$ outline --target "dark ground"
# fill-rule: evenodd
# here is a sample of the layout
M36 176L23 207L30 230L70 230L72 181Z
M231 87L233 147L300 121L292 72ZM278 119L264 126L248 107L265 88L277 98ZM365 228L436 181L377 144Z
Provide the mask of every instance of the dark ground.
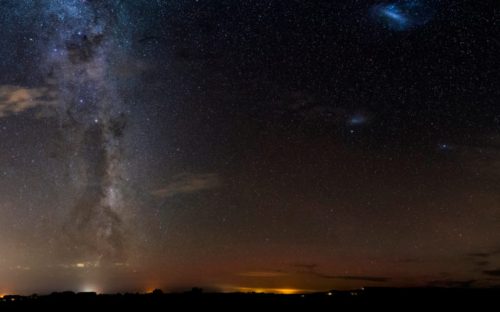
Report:
M341 308L380 309L396 309L404 311L417 309L454 308L470 308L482 310L494 310L500 298L500 289L413 288L407 289L373 288L368 289L340 292L288 295L241 293L203 293L198 290L186 293L164 294L160 291L150 294L105 294L65 292L46 295L18 296L14 295L4 296L0 301L0 311L6 311L15 309L30 310L45 308L49 309L60 308L66 310L74 310L94 308L99 309L106 308L140 310L148 309L159 310L200 309L209 310L213 309L252 310L259 308L300 309L337 309Z

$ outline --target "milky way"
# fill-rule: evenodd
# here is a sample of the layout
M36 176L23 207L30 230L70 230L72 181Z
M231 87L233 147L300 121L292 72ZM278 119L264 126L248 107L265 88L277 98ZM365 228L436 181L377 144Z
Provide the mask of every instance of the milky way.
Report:
M58 110L65 138L70 143L71 155L70 166L77 181L82 184L81 196L73 208L69 219L64 227L67 237L74 242L69 245L78 256L95 260L120 260L124 257L125 231L121 213L124 208L122 197L122 184L124 177L122 162L121 140L126 124L126 118L122 106L122 100L117 94L109 64L113 55L112 51L120 47L112 35L116 29L117 8L111 3L107 4L95 1L52 1L42 8L45 17L51 29L46 42L41 43L42 50L47 52L46 65L60 95Z

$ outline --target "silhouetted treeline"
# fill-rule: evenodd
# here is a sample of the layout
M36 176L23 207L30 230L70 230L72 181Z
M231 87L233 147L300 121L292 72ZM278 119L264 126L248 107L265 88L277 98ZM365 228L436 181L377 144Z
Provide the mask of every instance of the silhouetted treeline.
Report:
M148 294L107 294L62 292L41 296L36 295L28 296L7 295L0 299L0 311L16 308L24 309L35 308L59 308L70 309L93 308L153 309L163 310L175 308L187 309L191 308L242 309L270 308L291 309L321 309L349 307L360 308L432 309L437 307L454 308L472 307L476 309L481 306L496 306L500 298L500 288L482 289L430 288L409 288L405 289L391 288L366 288L362 290L344 291L334 291L319 293L288 295L245 293L204 293L198 288L194 288L192 292L182 293L163 293L160 289Z

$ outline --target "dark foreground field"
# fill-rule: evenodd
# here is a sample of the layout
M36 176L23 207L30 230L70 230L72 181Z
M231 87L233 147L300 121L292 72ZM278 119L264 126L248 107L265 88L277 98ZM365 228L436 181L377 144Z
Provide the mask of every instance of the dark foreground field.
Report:
M40 296L36 295L24 296L8 295L0 299L0 311L16 309L55 308L78 310L85 308L115 308L160 311L195 308L201 308L205 310L213 308L218 309L245 310L259 308L299 309L330 309L351 307L356 308L393 308L405 310L443 308L476 308L489 306L490 308L496 306L500 300L500 289L461 289L427 288L395 289L391 288L367 288L369 289L340 292L334 291L322 293L289 295L245 293L203 293L199 291L180 293L163 294L159 291L151 294L103 294L63 292Z

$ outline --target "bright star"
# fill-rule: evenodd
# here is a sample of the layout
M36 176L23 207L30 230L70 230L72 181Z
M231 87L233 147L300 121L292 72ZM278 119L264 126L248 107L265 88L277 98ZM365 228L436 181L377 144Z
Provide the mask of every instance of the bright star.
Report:
M445 143L441 143L439 144L438 145L438 149L442 151L449 151L453 149L453 146L449 144Z

